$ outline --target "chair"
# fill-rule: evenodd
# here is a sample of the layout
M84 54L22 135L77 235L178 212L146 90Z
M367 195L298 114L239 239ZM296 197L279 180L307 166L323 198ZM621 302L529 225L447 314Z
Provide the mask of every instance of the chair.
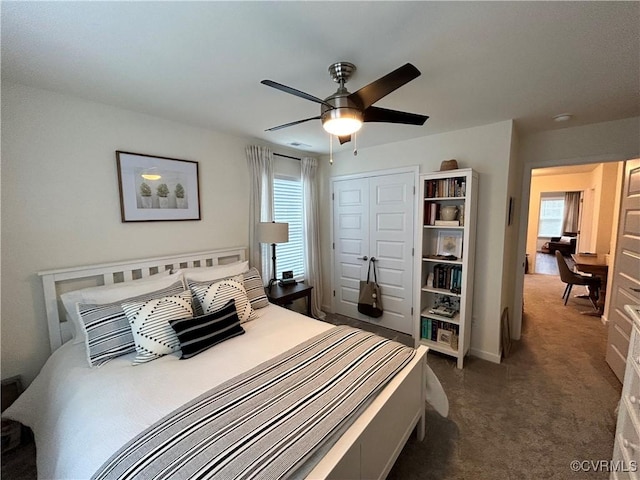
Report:
M583 285L589 288L589 298L593 306L597 311L597 301L599 294L600 278L590 276L582 275L571 270L567 264L565 259L561 252L556 250L555 254L558 266L561 281L567 284L562 298L564 299L564 305L566 305L572 289L573 285Z

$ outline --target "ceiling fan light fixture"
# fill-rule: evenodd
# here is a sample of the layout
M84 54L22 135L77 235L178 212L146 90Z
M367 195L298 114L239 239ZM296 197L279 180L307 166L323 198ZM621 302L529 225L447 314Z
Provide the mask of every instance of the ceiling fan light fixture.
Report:
M329 133L336 136L345 136L350 135L358 131L362 127L363 119L362 111L350 108L338 108L336 109L326 111L322 116L323 128Z

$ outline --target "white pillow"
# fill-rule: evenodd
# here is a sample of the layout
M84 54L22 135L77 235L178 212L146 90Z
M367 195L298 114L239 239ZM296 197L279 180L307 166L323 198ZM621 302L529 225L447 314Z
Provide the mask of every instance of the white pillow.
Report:
M561 236L560 241L560 243L565 243L569 244L574 237L566 236Z
M179 269L175 273L182 272L187 280L202 281L207 281L223 279L224 278L238 275L249 270L249 261L241 261L229 264L217 265L210 267L199 267Z
M230 278L226 278L218 282L212 281L199 282L191 280L188 280L189 287L194 297L194 303L198 301L202 309L202 313L207 314L211 313L224 307L229 300L233 298L235 301L236 310L241 324L256 317L255 316L248 298L244 284L242 275Z
M178 295L143 301L126 302L121 305L130 323L137 353L138 353L133 361L134 365L148 362L160 357L180 350L180 342L177 335L169 323L170 320L180 320L194 317L191 301L192 297L191 291L187 290Z
M67 319L71 321L75 330L73 344L85 342L86 338L86 334L83 327L82 321L79 316L76 307L78 303L87 304L107 304L148 293L168 287L179 280L185 284L182 274L171 274L168 270L151 276L136 280L108 285L87 288L73 291L62 294L60 298L65 308Z

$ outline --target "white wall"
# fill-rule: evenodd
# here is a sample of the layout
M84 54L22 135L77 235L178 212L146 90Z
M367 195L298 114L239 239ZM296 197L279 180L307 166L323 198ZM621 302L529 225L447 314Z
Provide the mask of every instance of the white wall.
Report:
M331 202L329 193L331 177L349 174L415 165L419 165L421 173L439 170L442 160L456 158L460 168L471 167L479 173L479 188L474 300L473 307L474 322L472 329L471 353L486 359L498 362L500 358L500 317L502 301L502 269L504 257L505 223L507 204L507 190L512 138L512 121L507 121L494 124L419 138L407 141L359 150L356 158L348 150L334 155L334 165L330 166L327 158L322 158L320 170L323 180L321 187L321 204L327 207L321 210L323 271L331 272L331 255L330 220ZM323 306L331 304L330 273L325 274Z
M13 84L3 83L2 88L2 306L1 311L2 345L2 378L21 373L28 384L50 354L40 279L35 273L42 270L216 248L246 245L248 234L248 174L244 151L247 140L79 99ZM199 161L202 221L121 223L115 156L115 150L122 150Z

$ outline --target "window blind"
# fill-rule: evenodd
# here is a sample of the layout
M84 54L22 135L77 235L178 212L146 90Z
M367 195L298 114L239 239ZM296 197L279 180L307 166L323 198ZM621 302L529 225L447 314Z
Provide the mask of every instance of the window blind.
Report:
M275 177L274 182L274 221L279 222L285 222L289 224L289 243L277 244L276 277L281 278L283 271L292 270L295 278L304 277L304 255L303 232L303 205L302 182L298 180Z

